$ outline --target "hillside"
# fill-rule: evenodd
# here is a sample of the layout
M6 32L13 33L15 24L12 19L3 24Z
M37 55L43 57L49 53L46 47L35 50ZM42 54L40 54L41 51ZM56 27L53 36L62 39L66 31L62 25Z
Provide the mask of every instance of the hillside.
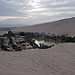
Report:
M25 26L18 28L12 30L12 31L17 32L22 32L20 31L27 32L42 32L49 33L53 34L53 33L57 35L60 34L67 34L73 36L75 35L75 17L72 18L64 19L58 21L47 23L40 24L29 26Z
M0 35L2 35L8 32L6 31L1 31L0 29Z
M59 44L56 46L52 48L44 50L38 50L40 49L34 50L27 50L20 52L4 52L0 51L0 75L18 75L16 74L21 75L75 75L75 44L73 43L65 43L63 44Z

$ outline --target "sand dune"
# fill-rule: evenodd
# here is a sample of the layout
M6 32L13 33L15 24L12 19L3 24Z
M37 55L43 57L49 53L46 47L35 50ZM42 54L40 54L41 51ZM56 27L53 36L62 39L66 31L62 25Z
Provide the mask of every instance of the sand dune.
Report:
M41 24L34 25L30 26L26 26L14 29L11 31L18 32L22 31L27 32L42 32L49 33L53 34L53 33L57 35L60 34L67 34L73 36L75 36L75 17L73 18L65 19L53 22Z
M0 35L2 35L8 32L6 31L0 31Z
M0 75L18 75L16 74L21 75L75 75L75 43L66 43L64 44L59 44L49 49L43 50L38 50L40 49L34 50L28 50L20 52L4 52L0 51Z

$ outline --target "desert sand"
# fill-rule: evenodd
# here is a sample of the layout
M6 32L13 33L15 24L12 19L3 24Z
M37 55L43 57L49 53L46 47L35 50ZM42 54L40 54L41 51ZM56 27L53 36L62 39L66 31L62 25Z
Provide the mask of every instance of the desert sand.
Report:
M12 31L15 32L22 32L20 31L25 32L39 32L43 33L41 32L55 34L55 35L59 35L66 34L71 36L75 36L75 17L72 18L70 18L57 21L53 22L46 23L34 25L29 26L25 26L13 29Z
M0 75L75 75L75 43L64 43L59 44L49 49L42 50L44 49L38 50L40 49L32 50L27 50L20 52L6 52L0 51Z
M0 35L2 35L8 32L6 31L1 31L0 29Z

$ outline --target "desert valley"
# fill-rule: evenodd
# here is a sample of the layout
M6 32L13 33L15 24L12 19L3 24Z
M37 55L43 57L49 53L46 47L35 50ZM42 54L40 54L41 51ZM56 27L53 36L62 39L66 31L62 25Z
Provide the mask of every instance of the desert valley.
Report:
M60 20L53 22L40 24L28 26L25 26L17 28L12 29L9 31L0 31L0 75L32 75L75 75L75 17L71 18L69 18Z

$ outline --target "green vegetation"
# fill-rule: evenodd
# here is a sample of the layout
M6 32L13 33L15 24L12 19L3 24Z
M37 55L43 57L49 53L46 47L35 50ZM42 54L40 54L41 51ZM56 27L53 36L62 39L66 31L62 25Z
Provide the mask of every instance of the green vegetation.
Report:
M65 42L75 42L75 37L66 37L65 40Z
M9 37L10 44L13 44L13 41L11 37Z
M25 33L23 32L19 32L20 37L21 36L25 36Z
M53 47L54 45L49 46L44 44L40 44L40 47L38 47L38 46L35 42L35 40L41 41L44 40L44 42L49 42L57 44L60 43L64 43L71 42L75 43L75 37L73 37L66 35L61 35L49 34L51 35L43 33L37 33L39 32L35 33L29 32L24 32L14 33L11 31L8 32L8 33L1 36L0 37L0 45L2 50L7 51L8 51L8 48L12 50L14 49L16 51L22 51L20 50L25 49L23 46L23 44L28 43L33 47L33 49L37 48L41 49L45 49ZM4 45L5 43L5 47Z
M11 31L8 31L8 35L9 37L14 36L16 35Z
M1 49L5 51L8 51L7 47L2 44L1 45Z
M18 47L16 46L18 45L12 44L13 49L16 51L20 51L22 50Z
M46 49L51 47L53 46L43 45L45 44L40 44L39 50L40 49Z
M34 42L31 37L27 37L25 38L26 42L30 43L30 44L34 49L39 47L34 43Z

